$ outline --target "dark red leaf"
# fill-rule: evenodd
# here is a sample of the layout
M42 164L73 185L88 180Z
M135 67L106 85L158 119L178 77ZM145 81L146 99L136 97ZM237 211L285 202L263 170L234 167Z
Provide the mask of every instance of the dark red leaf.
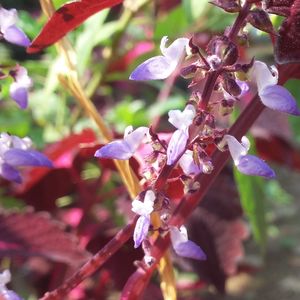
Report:
M75 1L68 3L64 5L56 11L43 28L39 35L38 35L27 49L27 53L35 53L40 51L46 47L52 45L60 39L69 32L76 28L82 23L89 17L98 12L106 8L109 8L123 2L123 0L83 0L79 1Z
M5 257L14 255L23 256L42 256L58 262L63 262L72 265L78 265L83 263L89 258L89 254L78 246L76 236L65 232L63 224L53 220L51 220L49 214L45 213L25 212L2 213L0 215L0 256Z
M290 15L290 11L291 7L295 0L266 0L265 2L265 6L267 11L272 14L275 14L287 17Z
M295 0L290 7L289 13L287 17L283 22L279 30L279 35L276 40L275 47L275 59L278 64L283 64L300 62L300 50L299 52L300 46L300 0Z

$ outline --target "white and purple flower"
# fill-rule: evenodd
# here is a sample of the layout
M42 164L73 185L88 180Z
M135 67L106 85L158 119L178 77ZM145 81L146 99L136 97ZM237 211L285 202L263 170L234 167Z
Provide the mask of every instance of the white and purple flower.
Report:
M147 60L137 67L130 75L129 79L142 81L145 80L153 80L164 79L168 77L173 73L180 62L187 46L190 40L186 38L177 38L168 48L166 45L168 38L164 36L161 41L160 49L163 55L153 57Z
M47 167L51 168L53 166L51 161L43 154L35 150L30 149L32 144L30 138L26 137L22 139L16 136L9 135L5 133L0 133L0 175L5 179L19 183L23 182L22 181L21 175L18 169L19 167L28 166L36 166Z
M297 116L300 115L300 111L294 98L289 91L285 88L279 85L277 85L278 81L278 72L275 66L273 66L270 68L264 63L259 61L255 61L253 67L251 71L251 77L254 82L256 82L257 87L259 96L262 102L266 107L282 112Z
M192 241L188 240L188 236L186 227L185 226L181 226L179 230L176 226L172 226L170 229L170 233L171 241L173 248L177 255L188 258L192 258L198 260L204 260L207 258L205 253L203 251L197 244Z
M149 131L149 128L145 127L140 127L134 130L133 130L132 126L129 126L125 129L124 138L121 140L112 141L95 152L95 157L102 158L109 158L113 159L126 160L131 158L137 150L140 145Z
M17 20L18 22L18 17L16 9L13 9L7 10L2 7L0 7L0 37L2 37L7 41L13 44L19 45L20 46L27 47L29 46L31 42L30 41L26 35L20 28L16 26Z
M138 248L146 237L148 233L150 224L151 223L150 218L150 216L153 211L154 202L156 197L153 191L151 190L147 190L145 194L144 200L143 202L137 199L133 200L132 205L132 211L139 215L141 215L140 216L137 221L134 232L133 236L134 242L134 248Z
M246 136L242 137L241 143L233 136L229 135L225 135L223 141L228 145L229 151L238 170L242 173L248 175L257 176L261 176L270 179L274 178L275 174L273 170L262 160L256 156L247 154L249 150L250 146L250 142Z
M179 155L183 153L187 143L189 136L189 127L193 122L193 120L196 115L196 111L193 105L188 104L182 112L179 110L172 110L168 113L169 117L168 121L178 129L173 133L173 134L170 140L167 150L167 165L171 165L178 159Z
M10 85L10 95L13 100L18 104L21 109L23 109L27 108L28 102L28 90L32 85L32 81L30 77L28 75L26 68L23 67L18 65L14 70L10 72L10 75L14 78L14 82Z
M0 299L11 300L22 300L22 298L17 295L14 291L7 289L6 285L11 281L11 274L9 270L5 270L1 273L0 274Z

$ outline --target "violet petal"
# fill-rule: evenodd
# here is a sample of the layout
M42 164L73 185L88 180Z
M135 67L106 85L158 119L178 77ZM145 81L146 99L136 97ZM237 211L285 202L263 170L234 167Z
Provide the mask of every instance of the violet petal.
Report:
M9 27L4 31L4 32L3 36L5 40L13 44L19 45L20 46L27 47L29 46L31 42L30 41L26 35L21 29L14 25Z
M133 236L134 242L134 248L138 248L146 237L147 236L150 224L150 216L148 215L141 215L138 219L136 223L136 224Z
M170 140L167 150L167 165L172 165L177 159L180 154L182 154L186 146L188 138L188 128L185 130L176 130L173 134Z
M17 170L13 167L6 163L3 163L1 167L1 171L0 172L1 176L10 181L13 181L17 183L21 183L22 181L21 175L20 174L18 170Z
M0 296L1 299L10 300L23 300L23 298L19 297L14 291L10 290L2 290L2 292L0 292ZM3 298L1 298L2 295Z
M126 160L130 158L131 158L134 153L131 148L129 144L126 141L122 140L118 140L111 142L97 150L95 154L95 157L102 158L109 158L113 159Z
M124 141L128 144L130 148L132 153L135 153L138 148L141 144L149 129L148 127L138 127L138 128L132 131L131 133L124 137Z
M14 148L6 151L3 155L3 157L6 163L12 166L36 166L53 167L52 162L43 154L37 151L33 150L26 150Z
M263 89L259 94L260 97L263 104L268 107L275 110L298 116L299 114L300 116L300 110L298 109L296 101L289 91L285 88L281 86L277 85L270 85Z
M11 86L10 93L11 98L15 100L15 101L19 106L22 109L26 109L28 104L28 91L26 88L22 87L20 87L14 88L14 82Z
M271 179L275 177L275 172L261 159L255 156L251 155L243 155L245 156L241 156L237 165L238 170L242 173L248 175L256 176L260 176Z
M181 243L178 244L174 247L173 245L175 251L177 255L188 258L192 258L198 260L204 260L207 258L205 253L203 251L197 244L192 241L188 240L188 241Z
M131 80L137 80L141 81L146 80L155 80L164 79L170 76L172 72L176 69L178 62L176 61L171 60L166 57L162 56L156 56L147 60L136 68L131 74L129 78Z
M195 175L200 174L198 173L202 172L202 167L198 165L194 162L193 156L193 152L191 150L187 150L180 159L179 162L180 166L185 174L188 175L194 174Z

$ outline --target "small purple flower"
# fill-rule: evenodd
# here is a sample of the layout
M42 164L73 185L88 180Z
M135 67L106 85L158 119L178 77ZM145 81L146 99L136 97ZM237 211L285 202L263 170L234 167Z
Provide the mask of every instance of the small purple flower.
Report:
M190 39L184 38L179 38L174 41L167 49L166 44L168 39L165 35L161 41L160 49L163 55L153 57L147 60L136 68L130 75L129 79L134 80L153 80L164 79L170 76L174 72L180 61L185 51L185 49L188 45Z
M5 270L1 273L0 274L0 299L11 300L22 300L22 298L17 295L14 291L10 290L8 290L6 286L11 280L11 275L9 270Z
M140 127L133 131L132 130L132 126L130 126L125 130L124 139L122 140L118 140L111 142L97 150L94 157L103 158L109 158L113 159L126 160L132 157L140 145L147 134L149 130L147 127Z
M265 177L270 179L275 177L275 173L264 161L257 157L252 155L247 154L250 147L250 143L247 137L243 136L241 144L234 136L228 135L224 135L224 142L227 143L230 153L238 170L242 173L248 175Z
M172 165L177 159L180 154L182 154L186 146L189 136L188 130L190 125L192 124L193 120L196 115L196 111L193 105L188 104L182 112L179 110L172 110L168 112L169 117L168 121L178 129L173 133L167 149L167 165Z
M28 102L28 90L32 85L32 81L30 77L28 75L27 71L24 67L20 66L17 66L16 69L10 72L15 81L10 85L10 95L12 99L14 99L21 109L23 109L27 108Z
M27 47L30 45L30 41L23 31L18 27L15 25L18 21L18 17L16 9L13 9L7 10L1 7L0 8L0 37L2 36L5 40L9 42L20 46Z
M0 138L0 175L6 179L14 182L21 183L22 179L18 167L29 166L38 166L47 167L51 168L53 166L50 160L43 154L37 151L30 149L32 143L30 139L26 137L22 139L16 136L11 136L5 133L1 133Z
M132 203L132 211L139 215L141 215L140 216L137 221L134 232L133 236L134 242L134 247L137 249L146 237L147 236L150 224L150 215L153 211L154 202L156 197L155 196L154 192L152 190L148 190L145 194L144 200L143 202L137 199L135 199Z
M185 226L181 226L179 230L176 226L172 226L170 229L170 233L171 241L173 248L177 255L182 256L188 258L192 258L198 260L204 260L207 258L206 255L200 247L195 243L189 240L188 239L187 230Z
M288 90L281 86L277 85L278 79L278 72L275 66L270 68L264 63L259 61L255 61L252 69L251 74L252 80L256 82L259 96L263 104L268 107L274 110L298 116L300 115L300 111L294 98Z
M182 156L179 161L179 164L183 171L186 175L196 175L202 172L203 172L203 170L202 166L195 163L194 160L193 155L193 151L189 150L187 150Z

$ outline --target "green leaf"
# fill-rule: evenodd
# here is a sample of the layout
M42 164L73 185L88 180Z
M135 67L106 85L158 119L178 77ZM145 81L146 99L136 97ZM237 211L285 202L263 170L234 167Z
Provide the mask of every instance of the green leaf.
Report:
M206 0L183 0L182 5L186 15L187 19L191 22L192 22L196 20L207 10L208 6L208 1Z
M156 26L154 36L155 39L160 40L163 36L167 36L171 39L176 38L182 35L188 25L187 19L182 7L183 6L178 6L169 13L163 18L155 23Z

